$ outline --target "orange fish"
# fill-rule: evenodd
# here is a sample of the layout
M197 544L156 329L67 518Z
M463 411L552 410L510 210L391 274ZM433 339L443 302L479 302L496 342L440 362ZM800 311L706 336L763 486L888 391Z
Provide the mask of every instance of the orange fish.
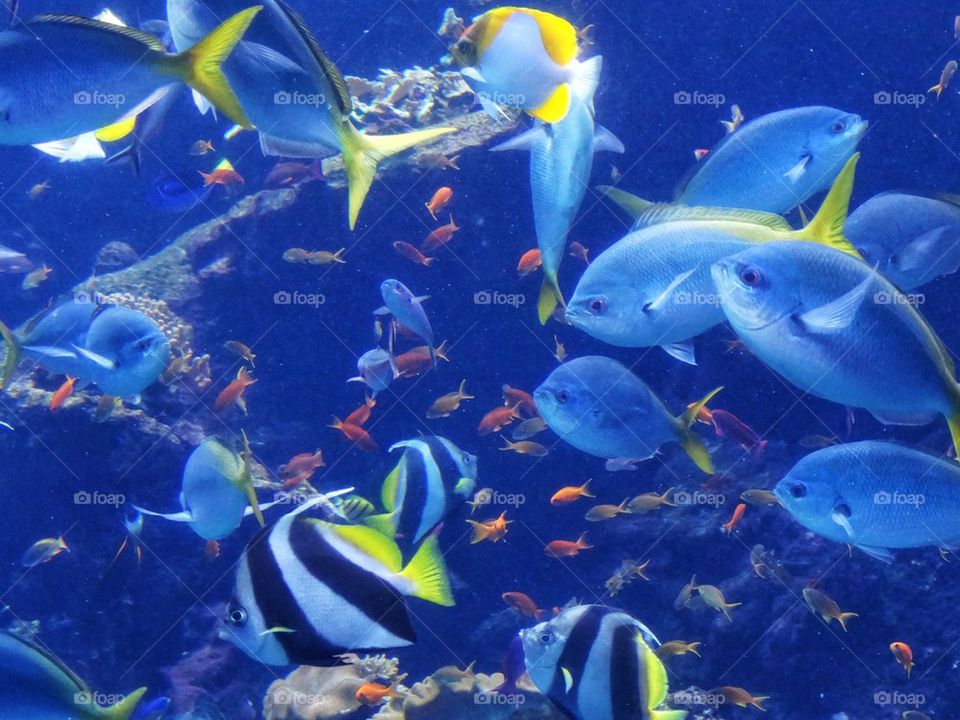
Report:
M199 172L204 180L204 186L219 185L230 186L244 184L244 178L237 173L232 165L228 160L224 159L209 173Z
M542 264L541 252L538 248L534 248L525 252L520 258L517 266L517 270L521 277L523 277L537 270Z
M899 664L903 666L909 679L911 672L913 665L913 656L911 648L905 643L897 641L890 644L889 648Z
M34 200L51 188L49 181L45 180L42 182L34 185L28 192L28 196L30 200Z
M218 558L221 553L221 544L216 540L209 540L206 544L204 550L204 556L207 560L212 561Z
M433 231L425 238L420 247L420 251L425 254L429 254L448 243L456 232L460 229L455 223L451 214L449 223L438 228Z
M588 257L589 249L577 241L575 241L570 244L570 255L575 258L581 260L584 264L589 265L589 261Z
M700 161L709 154L710 150L703 148L699 148L694 150L694 154L696 161Z
M369 682L362 685L356 690L355 695L356 700L365 705L371 706L380 704L389 698L401 698L404 696L396 690L399 681L395 681L389 687L375 682Z
M522 616L537 620L543 615L547 614L547 611L539 608L534 600L524 593L516 591L502 593L501 598L509 607Z
M743 516L746 509L746 503L741 502L737 505L731 518L729 521L723 524L722 529L725 534L730 534L736 526Z
M368 421L371 415L372 409L376 404L375 398L370 397L366 397L364 403L349 414L344 421L345 424L361 427Z
M519 419L521 415L517 412L518 404L511 407L502 406L489 411L482 419L478 426L477 431L479 435L486 435L499 430L503 427L512 423L514 419Z
M68 376L66 380L54 393L51 398L50 405L51 412L57 411L70 396L72 394L77 378Z
M245 368L241 366L235 379L225 388L220 393L214 402L213 408L214 412L220 412L236 403L240 405L241 409L246 411L245 404L242 397L246 388L256 382Z
M564 487L559 490L551 497L550 501L551 505L557 506L569 504L583 497L588 498L594 498L595 496L589 492L590 478L581 486L570 486Z
M505 405L517 405L519 410L525 414L531 417L540 415L532 395L520 389L505 384L502 387L503 400Z
M379 453L379 448L371 435L360 426L341 421L338 417L334 416L333 421L328 427L335 429L340 430L347 439L364 451L372 453Z
M434 194L428 203L425 203L425 206L430 213L434 220L438 220L436 214L444 209L451 201L453 197L453 192L451 188L443 186L439 188Z
M696 419L701 423L713 426L715 424L712 412L710 411L708 407L704 405L698 412ZM688 409L692 408L696 404L695 402L688 405Z
M397 241L393 243L393 247L398 254L416 264L428 267L434 262L436 258L424 256L416 247L409 243L404 241Z
M434 363L427 346L420 346L394 357L398 377L411 378L419 375L433 368ZM433 351L436 358L449 362L449 358L446 354L446 342L444 341Z
M317 469L325 466L322 452L319 448L314 454L309 452L299 454L290 459L287 463L279 468L279 476L284 482L284 488L289 489L309 480Z
M554 540L547 544L545 548L545 553L550 556L556 558L560 558L573 557L579 555L580 551L594 547L586 543L586 532L583 532L576 541L560 540Z
M769 699L769 696L754 696L749 692L742 688L731 686L722 686L708 691L708 694L716 696L719 695L724 697L724 701L740 707L752 706L762 711L766 711L761 702Z
M473 529L473 535L471 539L471 544L476 544L488 539L492 542L496 543L504 539L508 531L508 527L513 521L506 520L506 510L499 517L493 520L485 521L481 521L465 520Z

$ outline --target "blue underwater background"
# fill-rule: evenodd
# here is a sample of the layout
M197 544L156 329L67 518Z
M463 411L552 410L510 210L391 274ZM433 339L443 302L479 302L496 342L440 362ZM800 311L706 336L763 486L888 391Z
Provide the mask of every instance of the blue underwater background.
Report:
M383 278L398 277L426 302L437 338L448 340L450 360L418 379L398 381L380 396L368 428L382 448L422 432L440 433L479 457L479 486L522 496L522 505L481 509L484 520L505 508L513 521L505 543L470 545L465 509L447 521L441 541L454 583L455 609L410 601L420 641L394 653L414 679L450 663L496 671L510 638L527 622L502 604L501 592L523 590L546 608L604 597L604 582L625 559L649 559L648 575L604 602L631 612L664 639L702 640L702 659L688 655L670 662L671 687L737 685L767 696L770 717L894 719L906 708L874 703L876 692L922 693L925 712L935 719L960 717L957 563L944 563L933 549L906 552L890 567L809 534L782 512L751 506L731 537L719 532L745 488L772 486L808 449L800 440L814 434L853 439L897 439L941 452L950 444L944 422L918 428L885 427L860 411L849 435L844 407L798 393L744 350L726 351L733 334L724 324L696 339L699 366L682 365L658 350L612 348L568 326L536 322L537 277L517 278L517 258L535 244L526 154L464 150L457 171L396 169L372 187L355 232L346 227L346 191L311 182L291 208L239 226L236 268L189 305L197 349L211 354L213 384L181 409L185 418L204 415L241 364L222 344L237 338L255 347L257 383L247 390L249 414L224 414L211 427L232 441L245 429L259 461L272 471L298 453L322 448L328 465L313 480L318 490L350 486L374 500L397 455L361 453L326 425L363 401L362 385L350 383L358 355L374 346L373 319ZM885 190L960 191L960 98L952 87L938 100L925 94L947 60L960 55L952 29L957 6L946 2L695 2L576 0L529 4L562 15L580 27L591 23L605 68L596 100L597 120L624 141L625 155L597 155L592 184L609 183L613 164L622 175L617 185L641 196L665 201L694 162L693 151L718 142L733 102L749 119L780 109L823 103L869 119L851 207ZM169 667L215 638L215 615L231 593L234 564L257 526L248 519L211 562L189 529L160 521L145 523L141 566L127 553L105 579L103 573L124 536L122 508L75 505L76 491L121 492L127 501L172 512L189 446L139 438L121 422L93 424L85 413L25 411L0 397L0 417L16 430L0 433L5 499L1 510L0 600L16 618L40 621L42 639L95 688L118 692L143 685L169 695ZM0 275L0 319L18 325L90 275L98 250L119 240L148 255L261 187L276 159L263 157L252 133L222 141L230 121L200 117L184 91L144 156L142 174L100 163L62 164L29 148L0 147L0 242L54 268L49 280L31 292L20 289L20 275ZM500 451L497 434L478 438L476 425L506 384L532 391L554 367L555 335L571 357L603 353L632 367L676 413L717 385L726 386L715 404L735 414L770 442L759 460L701 427L719 473L707 481L674 444L633 472L613 473L547 432L536 438L551 449L542 460ZM374 77L379 69L436 65L448 44L434 33L448 4L421 0L295 2L321 44L345 74ZM584 503L552 508L548 499L559 488L589 479L600 503L671 487L720 493L722 502L597 523L583 522ZM216 673L199 681L224 718L256 718L266 686L280 676L231 648ZM187 213L158 213L147 202L153 181L172 171L190 178L222 154L228 157L247 184L217 191ZM417 243L435 226L422 206L441 184L454 188L453 215L461 230L430 269L407 262L390 247L397 239ZM590 191L570 236L595 256L626 233L630 221ZM922 311L950 349L960 344L955 275L925 285ZM693 574L739 604L730 624L710 608L674 611L674 597ZM815 620L798 597L803 586L814 580L843 606L860 614L846 633ZM793 577L788 588L754 576L748 553L758 543L775 552ZM35 539L66 534L72 553L26 571L19 558ZM465 378L473 399L448 419L424 420L426 407ZM290 247L347 249L345 265L316 267L283 262ZM556 538L574 539L585 528L595 548L566 561L546 557L543 545ZM103 3L21 1L21 16L64 11L93 16ZM109 7L131 22L164 17L163 2L115 1ZM909 681L886 647L899 638L912 646L917 666ZM274 304L280 291L323 294L319 307ZM567 255L560 273L560 286L569 293L584 266ZM519 306L475 303L482 291L522 295ZM720 105L676 104L678 91L723 96ZM923 95L923 104L878 104L880 92ZM199 138L213 138L218 156L193 157L188 148ZM724 706L714 717L733 718L757 711ZM487 9L464 1L454 8L466 18ZM51 188L34 200L27 191L46 179ZM52 391L62 378L37 381Z

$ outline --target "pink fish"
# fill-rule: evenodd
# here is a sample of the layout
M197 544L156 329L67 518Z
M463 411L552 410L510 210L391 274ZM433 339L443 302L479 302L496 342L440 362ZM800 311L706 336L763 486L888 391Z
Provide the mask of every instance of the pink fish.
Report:
M750 452L755 458L759 458L767 444L767 440L762 440L751 428L740 420L733 414L721 409L711 409L712 417L715 430L718 437L734 441L746 451Z

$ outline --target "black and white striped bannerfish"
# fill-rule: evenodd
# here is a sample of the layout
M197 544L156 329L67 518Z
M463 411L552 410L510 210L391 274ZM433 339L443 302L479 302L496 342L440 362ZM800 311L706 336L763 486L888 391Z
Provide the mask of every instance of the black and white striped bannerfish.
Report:
M477 477L477 457L462 450L451 441L439 436L425 436L396 443L389 450L403 448L403 453L398 463L384 481L381 492L381 501L387 513L364 518L363 523L384 532L390 532L408 544L416 544L456 510L460 508L473 493Z
M271 666L292 664L325 665L336 664L335 656L347 652L377 651L411 645L416 638L404 597L416 597L448 607L455 603L435 536L426 539L405 568L400 550L393 539L363 525L342 525L307 517L302 514L312 501L259 532L246 547L239 563L233 596L219 637L231 641L253 658Z
M580 605L563 610L553 619L521 631L525 666L534 684L556 704L576 720L682 720L687 714L684 710L657 709L665 700L668 690L666 670L652 649L660 644L647 627L628 614L598 605Z

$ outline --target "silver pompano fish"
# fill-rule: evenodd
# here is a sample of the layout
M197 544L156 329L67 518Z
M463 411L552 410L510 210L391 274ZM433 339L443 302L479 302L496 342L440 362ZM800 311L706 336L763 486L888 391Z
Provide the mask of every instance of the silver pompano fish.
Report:
M844 229L846 236L863 255L869 264L875 267L901 290L908 291L925 284L942 275L955 272L960 266L960 206L952 195L943 199L903 193L891 192L872 197L856 209L849 217Z
M853 545L876 557L889 560L891 549L931 546L954 548L960 546L960 466L956 461L936 457L920 451L887 442L867 441L829 447L806 456L798 462L776 486L774 492L793 517L808 529L835 542Z
M675 202L686 205L753 209L782 214L829 186L846 161L850 158L868 125L857 115L825 106L809 106L778 111L756 118L725 137L711 152L675 198Z
M2 245L0 245L0 273L24 273L29 271L33 267L33 263L22 253Z
M669 442L679 443L698 467L709 473L713 472L708 450L689 428L700 409L718 390L714 391L677 417L673 416L648 386L619 362L602 356L585 356L566 362L553 371L534 393L537 408L548 426L570 445L587 453L614 461L618 467L628 460L642 460L653 456L661 446Z
M926 424L938 414L946 416L955 445L960 445L960 395L952 359L932 328L909 302L892 284L864 263L844 253L808 243L788 242L757 246L714 264L712 271L727 319L748 348L769 366L803 391L845 405L867 409L882 422L892 424Z
M430 349L431 357L433 356L434 337L432 327L422 305L423 300L427 300L426 296L417 297L402 283L395 279L386 279L381 284L381 295L385 305L377 310L377 314L390 314L397 322L413 332L427 343Z
M0 145L29 145L75 136L108 126L140 111L159 98L164 87L181 79L199 91L239 124L250 127L250 123L219 68L261 8L251 7L210 28L210 33L185 53L169 54L160 39L143 32L90 19L63 15L41 16L0 33Z
M589 184L595 150L625 151L622 143L607 130L595 125L593 99L596 88L595 79L599 78L602 58L598 56L585 62L583 67L590 66L588 76L595 80L590 84L574 82L569 111L562 121L537 127L492 149L495 150L530 150L530 181L537 238L543 264L544 284L538 305L538 312L541 323L545 323L562 297L557 280L557 273L563 257L568 234Z

